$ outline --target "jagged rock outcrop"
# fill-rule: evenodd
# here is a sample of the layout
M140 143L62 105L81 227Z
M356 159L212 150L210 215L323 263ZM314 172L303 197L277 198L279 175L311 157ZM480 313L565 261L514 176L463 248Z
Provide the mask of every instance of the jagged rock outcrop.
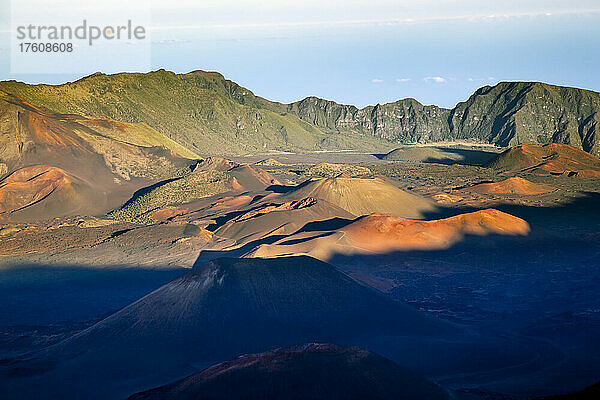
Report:
M413 99L405 99L392 103L367 107L362 109L312 97L290 105L288 109L302 119L323 129L341 132L354 132L400 143L424 143L447 140L471 140L503 146L511 146L526 143L560 143L567 144L593 154L600 154L600 115L600 93L581 89L557 86L536 82L502 82L492 87L486 86L479 89L466 101L458 104L452 110L431 106L425 106Z
M314 97L310 97L303 100L289 105L288 110L297 115L302 119L326 131L349 132L372 136L390 141L402 143L440 141L448 138L450 134L447 120L451 111L435 106L425 106L413 99L405 99L382 105L369 106L362 109L349 105L344 105Z
M556 86L535 82L531 83L517 82L504 82L492 87L487 86L479 89L465 102L459 104L452 110L450 119L452 136L459 139L477 139L502 146L511 146L526 143L558 143L567 144L593 154L598 154L600 150L598 115L600 108L600 93L581 89Z

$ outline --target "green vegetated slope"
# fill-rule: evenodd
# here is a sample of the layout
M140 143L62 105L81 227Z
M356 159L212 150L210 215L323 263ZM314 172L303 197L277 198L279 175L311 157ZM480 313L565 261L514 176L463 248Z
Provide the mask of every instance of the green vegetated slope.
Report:
M111 75L95 74L75 82L57 86L47 85L28 85L12 81L0 83L0 89L13 93L33 104L38 104L59 112L108 117L123 122L143 122L193 151L205 154L231 154L272 150L315 150L323 148L340 149L374 149L382 147L375 138L353 138L348 135L326 134L320 129L288 112L286 106L263 99L216 73L197 71L182 75L162 70L145 74L127 73Z
M506 82L480 88L466 101L451 109L423 105L414 99L405 99L391 103L359 108L313 97L287 105L266 100L217 73L198 71L180 75L161 70L145 74L127 73L111 75L95 74L75 82L57 86L43 85L28 85L12 81L0 83L0 88L23 98L33 104L44 106L61 113L73 113L100 117L105 115L119 121L145 123L196 153L207 154L237 154L275 150L329 150L344 149L388 151L398 144L464 140L488 143L504 146L533 142L555 142L568 144L594 154L600 154L599 125L600 94L592 91L531 82Z
M149 213L153 211L169 205L189 202L193 200L218 194L230 190L228 175L223 172L217 171L197 171L186 176L155 185L145 189L140 193L136 193L132 199L119 208L110 212L107 217L115 219L142 223L153 222Z
M319 177L332 178L340 175L341 174L345 174L351 177L362 177L371 175L372 171L368 168L363 166L351 164L340 164L321 162L309 168L306 172L313 177Z
M192 159L196 159L200 158L197 154L154 129L144 122L124 124L102 118L90 120L80 119L84 125L92 128L97 132L111 138L111 139L138 146L147 147L162 147L170 150L175 154L181 157Z
M114 179L127 180L137 177L156 179L165 179L177 175L179 170L188 171L193 159L199 159L198 155L144 123L125 123L107 118L86 117L74 114L61 114L39 105L35 106L19 97L0 91L0 162L7 166L1 172L8 173L27 166L45 164L58 167L96 182L104 174L109 182Z
M82 214L99 215L120 205L136 190L154 181L187 175L200 157L144 123L125 123L110 119L58 113L42 106L35 106L19 97L0 91L0 219L27 221Z

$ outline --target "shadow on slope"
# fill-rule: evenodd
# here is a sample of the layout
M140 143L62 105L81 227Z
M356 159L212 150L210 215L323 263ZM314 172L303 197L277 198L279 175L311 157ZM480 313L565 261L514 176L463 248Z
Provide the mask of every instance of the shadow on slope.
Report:
M450 388L479 386L491 391L529 397L572 391L597 381L597 366L600 361L600 347L595 339L600 332L600 317L596 311L600 308L597 293L600 277L598 257L600 250L599 234L600 216L596 211L600 206L600 194L588 193L582 197L562 206L541 208L515 205L502 205L497 208L529 221L532 231L527 238L499 237L470 237L446 250L428 251L408 251L377 255L336 256L329 261L355 278L417 308L450 320L511 337L516 341L532 347L538 355L524 365L490 374L449 377L438 382ZM472 211L463 208L453 212Z
M450 153L458 155L461 158L455 161L449 160L443 160L427 159L425 163L437 163L449 165L455 165L453 164L463 165L484 166L497 156L499 153L492 151L476 150L472 149L450 148L443 148L444 151Z
M201 372L174 383L131 396L129 400L148 400L239 399L270 399L357 400L367 399L380 400L438 400L451 398L443 389L378 355L356 347L346 348L335 345L311 343L258 354L244 355L230 361L215 365Z
M600 213L596 212L600 207L600 193L596 192L580 192L578 196L562 203L549 206L536 206L508 203L499 203L494 205L494 208L525 220L533 226L537 226L541 229L554 231L557 233L565 233L561 228L567 228L567 231L584 228L587 229L596 229L600 223ZM479 207L445 207L439 206L438 210L431 212L426 215L427 219L432 219L443 218L464 213L476 211L482 209Z
M108 266L97 268L87 266L26 264L0 268L0 302L3 306L0 310L0 359L17 354L32 351L63 339L68 335L85 328L125 306L184 272L184 268L137 268L117 266Z
M578 392L548 397L543 397L545 398L537 400L597 400L600 396L600 383L597 383L582 390Z
M27 264L0 268L0 303L4 305L0 310L0 326L57 324L71 321L104 316L115 311L186 271L184 268L137 268L117 266L103 266L102 268L66 265L35 265Z
M176 279L77 335L37 353L4 363L0 371L3 390L14 398L115 398L181 378L217 362L242 354L313 341L355 345L371 349L409 368L431 376L443 371L462 372L502 367L521 362L531 354L520 346L513 346L516 352L507 352L501 340L480 336L458 326L429 317L372 289L358 283L328 264L306 257L267 259L216 259Z
M439 146L441 147L427 146L409 146L396 149L389 153L383 154L372 154L381 160L411 163L431 163L447 165L464 165L483 166L487 164L497 156L497 152L490 150L491 151L462 148Z
M398 300L410 302L415 308L489 332L506 336L526 347L535 354L528 362L498 371L445 377L443 383L455 388L481 386L487 390L524 397L571 391L594 382L597 364L600 360L600 350L593 339L600 330L593 310L598 310L597 289L600 279L598 266L600 213L600 194L589 192L564 204L547 207L537 207L502 203L495 208L527 220L532 230L527 237L504 237L496 235L485 237L467 236L460 242L446 250L400 251L377 255L337 255L329 262L365 284L384 291ZM342 228L352 221L333 219L305 225L299 232L306 234L305 241L321 235L323 230ZM439 208L440 218L478 210L479 209L478 208ZM202 260L234 253L221 252L213 254L201 253ZM244 250L269 242L256 242L244 246Z

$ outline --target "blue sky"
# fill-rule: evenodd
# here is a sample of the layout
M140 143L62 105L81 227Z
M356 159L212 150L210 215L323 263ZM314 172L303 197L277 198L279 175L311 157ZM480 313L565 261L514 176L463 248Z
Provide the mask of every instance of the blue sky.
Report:
M360 106L412 97L424 103L450 107L465 99L478 87L508 80L530 80L600 90L600 4L596 1L536 1L459 1L437 0L402 1L376 0L317 1L247 0L192 1L180 0L152 3L135 0L127 2L128 7L147 7L151 15L151 69L163 68L177 72L187 72L194 69L215 70L266 98L284 102L294 101L312 95ZM9 2L2 0L0 11L0 79L16 79L28 82L58 83L74 79L97 70L88 66L78 74L20 74L10 70L8 40L10 33ZM83 2L71 0L55 0L57 11L81 6ZM117 64L104 72L116 72L120 70ZM126 16L127 10L113 10Z

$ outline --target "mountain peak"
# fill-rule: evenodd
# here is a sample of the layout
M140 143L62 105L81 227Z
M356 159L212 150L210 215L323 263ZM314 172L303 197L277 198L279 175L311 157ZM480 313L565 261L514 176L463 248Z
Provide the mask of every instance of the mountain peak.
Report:
M217 72L197 70L182 74L159 70L147 73L93 74L76 82L62 85L28 85L14 81L0 82L0 90L19 96L34 106L42 106L60 113L100 117L104 115L122 122L143 122L190 149L205 154L243 154L273 150L283 150L352 149L367 151L387 151L400 144L461 140L474 141L504 146L536 142L550 142L565 143L593 154L600 154L600 92L557 86L539 82L505 82L479 88L469 99L456 105L452 110L423 104L412 98L361 108L311 96L288 105L265 100Z

